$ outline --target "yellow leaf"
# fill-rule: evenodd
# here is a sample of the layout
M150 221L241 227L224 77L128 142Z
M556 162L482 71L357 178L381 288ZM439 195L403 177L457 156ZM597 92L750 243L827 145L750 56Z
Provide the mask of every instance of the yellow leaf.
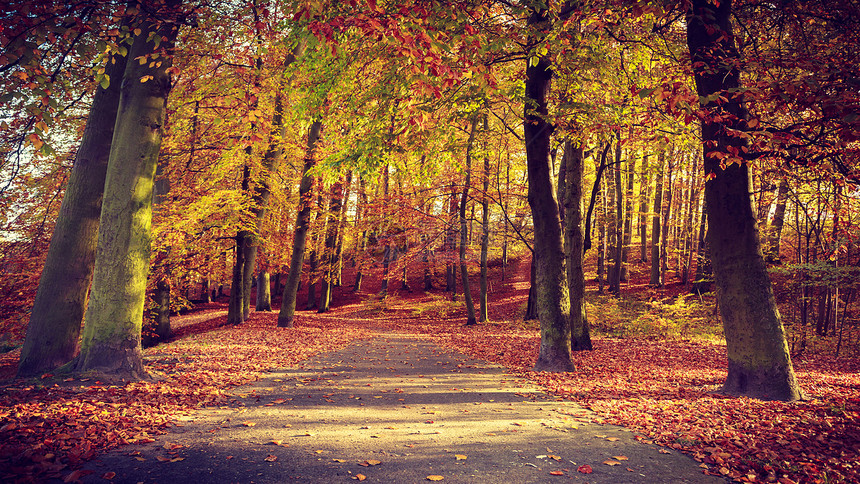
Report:
M361 474L357 474L353 479L360 480L358 481L362 481L366 480L367 477L365 475Z
M603 462L603 464L611 466L615 466L620 465L620 462L619 462L612 460L607 460Z
M605 439L608 441L613 442L620 440L616 437L609 437Z
M170 458L170 462L176 462L181 461L185 459L184 457L176 457L171 459Z
M623 456L613 456L613 458L619 461L625 461L629 459L627 458L629 457L621 455Z
M467 455L459 454L455 454L456 461L457 460L465 460L467 459Z
M249 421L245 421L244 423L243 421L243 425L247 427L252 427L256 425L256 423L254 422Z
M432 481L440 481L444 479L444 477L440 475L428 475L426 478L427 480Z

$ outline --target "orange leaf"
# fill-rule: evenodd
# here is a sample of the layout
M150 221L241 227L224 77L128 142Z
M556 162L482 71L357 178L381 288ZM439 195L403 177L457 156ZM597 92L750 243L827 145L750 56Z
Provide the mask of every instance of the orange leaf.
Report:
M583 465L578 467L578 472L585 474L590 474L594 471L590 465Z
M264 460L270 462L274 462L278 460L277 456L269 454Z
M564 472L560 471L556 470L558 471L552 471L549 473L550 475L559 476L563 476L564 474Z
M611 466L615 466L620 465L620 462L612 460L605 460L607 461L603 461L603 464Z
M243 422L243 425L247 427L252 427L256 425L256 423L254 422L247 421Z
M620 455L622 456L613 456L613 458L619 461L624 461L628 460L628 457L626 456Z
M116 473L111 471L112 472L106 472L102 477L103 479L108 480L112 480L116 475Z
M365 475L361 474L357 474L353 479L360 480L358 481L362 481L366 480L367 477Z

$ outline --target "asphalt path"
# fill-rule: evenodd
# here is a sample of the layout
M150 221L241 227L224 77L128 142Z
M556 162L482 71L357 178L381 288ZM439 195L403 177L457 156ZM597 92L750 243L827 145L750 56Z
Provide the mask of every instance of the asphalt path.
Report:
M236 389L231 405L197 411L152 443L117 448L86 464L85 483L268 483L299 482L326 483L351 482L418 483L439 480L450 483L532 483L555 482L623 483L725 483L723 479L703 474L699 464L686 455L635 440L635 434L623 428L593 423L593 415L576 404L556 398L502 368L441 347L416 335L386 332L338 351L321 354L294 368L271 371L252 384Z

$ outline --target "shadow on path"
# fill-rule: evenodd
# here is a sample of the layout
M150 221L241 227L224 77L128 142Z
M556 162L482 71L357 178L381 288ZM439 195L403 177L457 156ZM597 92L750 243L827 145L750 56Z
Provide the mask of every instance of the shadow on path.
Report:
M628 483L726 482L705 474L690 457L637 442L631 433L619 427L592 424L587 411L570 402L558 401L528 382L508 373L501 367L471 359L409 334L383 333L372 339L360 341L342 350L317 356L292 369L273 371L255 383L237 389L231 406L200 411L151 444L121 447L87 464L86 469L93 471L83 482L106 482L102 475L116 473L110 482L137 483L353 482L364 476L368 482L403 483L427 482L427 476L443 476L444 482L481 483L579 482Z

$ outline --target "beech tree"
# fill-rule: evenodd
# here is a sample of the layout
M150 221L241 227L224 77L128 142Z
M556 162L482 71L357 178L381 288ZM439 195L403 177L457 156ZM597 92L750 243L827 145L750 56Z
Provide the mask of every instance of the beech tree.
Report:
M750 197L749 166L736 157L746 146L745 140L734 133L745 130L748 117L739 92L740 73L737 67L738 55L730 21L732 2L728 0L716 4L708 0L693 0L687 14L687 36L698 95L706 112L702 122L704 165L706 176L705 193L709 220L708 243L719 294L720 308L727 345L728 359L728 375L723 387L724 392L769 399L796 400L801 396L794 373L781 321L765 265Z

